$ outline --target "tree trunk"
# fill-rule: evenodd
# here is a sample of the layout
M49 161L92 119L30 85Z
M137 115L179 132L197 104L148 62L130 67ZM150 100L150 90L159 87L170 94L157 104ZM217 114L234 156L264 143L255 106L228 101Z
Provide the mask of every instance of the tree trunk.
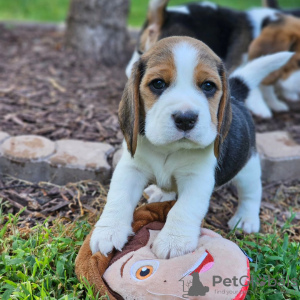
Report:
M129 8L129 0L71 0L70 5L69 15L67 19L67 27L65 39L66 45L67 46L77 50L81 53L89 56L108 65L117 64L123 64L127 57L126 52L129 41L129 35L127 31L127 19Z

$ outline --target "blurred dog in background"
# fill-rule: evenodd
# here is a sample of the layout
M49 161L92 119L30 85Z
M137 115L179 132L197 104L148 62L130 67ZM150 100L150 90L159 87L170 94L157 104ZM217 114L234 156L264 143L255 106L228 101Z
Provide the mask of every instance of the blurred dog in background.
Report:
M275 53L282 51L291 51L295 53L288 63L278 70L266 77L262 83L261 88L265 101L272 110L277 111L286 111L290 108L285 103L279 100L275 92L276 87L279 94L284 98L291 101L300 101L300 19L290 15L279 15L279 19L275 21L269 21L268 25L262 29L261 35L251 43L249 49L249 59L253 59L265 55Z
M171 7L167 7L169 0L150 0L146 21L140 33L138 40L136 49L126 69L126 73L129 78L133 64L145 51L149 50L157 41L163 38L171 36L187 36L195 38L202 41L210 47L223 61L228 71L231 72L248 61L248 50L250 43L260 35L262 30L266 27L272 26L273 23L280 23L284 12L297 15L297 10L282 10L271 8L278 4L273 1L263 1L263 4L269 7L248 9L247 11L239 11L219 6L211 2L206 1ZM284 111L288 110L288 106L277 98L272 102L273 98L269 96L272 88L263 88L263 95L259 88L250 92L246 101L246 105L254 114L264 118L268 118L272 116L270 108L276 111ZM296 93L289 88L295 80L294 74L289 81L284 83L279 80L278 84L283 86L282 90L285 95L291 95L295 98ZM285 32L289 32L292 28L286 25ZM280 29L281 25L275 28L275 31ZM293 48L284 50L293 51ZM266 102L263 96L267 97Z

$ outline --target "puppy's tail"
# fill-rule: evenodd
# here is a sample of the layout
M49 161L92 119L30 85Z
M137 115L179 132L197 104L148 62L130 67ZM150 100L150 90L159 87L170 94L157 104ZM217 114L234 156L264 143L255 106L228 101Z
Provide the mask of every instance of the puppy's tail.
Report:
M150 0L148 8L148 12L147 17L148 25L156 24L159 26L161 26L163 22L166 8L168 4L169 0Z
M262 0L262 5L265 7L277 9L279 9L278 1L276 0Z
M277 52L279 53L263 56L262 56L249 62L245 65L239 68L232 73L229 78L229 83L230 87L231 95L237 99L246 100L248 93L253 89L257 88L263 79L268 76L272 72L277 70L286 64L291 58L294 54L294 52L283 51L285 52Z

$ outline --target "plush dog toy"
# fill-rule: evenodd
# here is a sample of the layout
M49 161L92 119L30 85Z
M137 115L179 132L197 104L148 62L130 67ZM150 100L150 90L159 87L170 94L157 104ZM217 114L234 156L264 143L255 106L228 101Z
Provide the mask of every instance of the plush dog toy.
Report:
M154 203L143 205L136 210L134 215L133 230L136 234L132 237L121 251L114 251L106 257L99 252L93 255L90 248L90 242L91 232L87 237L82 246L76 259L75 266L77 277L82 280L84 276L94 288L95 294L100 291L100 295L108 295L110 299L127 299L131 300L156 299L245 299L250 281L250 275L248 258L236 244L207 229L202 229L197 248L194 252L178 257L167 259L158 259L151 250L153 241L164 225L168 213L176 201Z

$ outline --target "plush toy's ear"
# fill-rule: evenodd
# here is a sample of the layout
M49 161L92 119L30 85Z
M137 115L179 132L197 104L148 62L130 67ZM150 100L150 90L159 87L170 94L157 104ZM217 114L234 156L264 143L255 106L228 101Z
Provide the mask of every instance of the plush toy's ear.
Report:
M94 287L94 294L96 294L99 290L101 295L108 294L111 300L117 299L111 294L102 277L108 266L111 260L114 255L114 251L107 256L107 257L98 252L93 255L90 246L90 242L92 231L86 238L83 244L80 249L75 261L75 272L78 279L82 281L86 278L90 285Z
M230 94L226 72L224 67L222 63L219 68L219 72L222 82L222 86L223 92L219 105L217 117L218 119L218 125L217 129L218 131L218 135L215 141L214 146L214 153L216 158L219 158L220 150L221 145L226 137L229 131L232 119L232 115L230 99Z
M140 128L143 122L144 116L144 111L143 105L141 102L139 89L145 66L144 62L140 59L139 61L134 64L131 75L125 87L121 101L119 105L119 117L120 127L122 131L127 144L128 151L130 152L132 157L134 156L136 150L138 134L140 133Z

